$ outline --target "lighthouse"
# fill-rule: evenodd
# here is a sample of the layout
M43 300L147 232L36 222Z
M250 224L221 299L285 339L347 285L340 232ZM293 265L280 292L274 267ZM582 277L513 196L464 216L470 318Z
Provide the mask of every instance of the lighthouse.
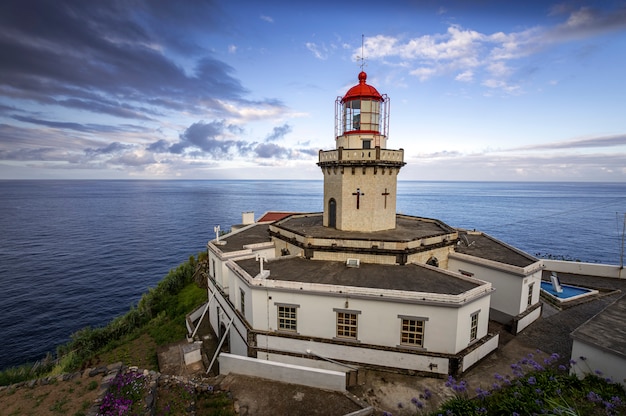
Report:
M335 104L335 150L320 150L318 165L322 170L324 177L324 201L323 226L344 231L354 231L369 232L396 229L396 210L397 176L404 163L403 149L395 150L387 148L390 99L386 94L381 95L376 88L367 83L367 74L361 70L358 76L358 84L349 89L344 96L337 97Z

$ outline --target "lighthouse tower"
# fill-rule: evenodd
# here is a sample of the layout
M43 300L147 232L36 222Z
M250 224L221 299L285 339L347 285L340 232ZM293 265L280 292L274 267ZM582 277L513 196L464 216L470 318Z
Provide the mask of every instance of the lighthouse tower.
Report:
M368 232L394 229L396 225L396 208L397 176L404 163L402 149L396 150L387 149L387 142L389 111L389 97L382 95L372 86L366 83L367 75L364 71L358 74L359 83L353 87L342 97L337 97L335 109L335 127L336 149L327 151L320 150L318 164L324 173L324 202L323 225L345 231L353 231Z

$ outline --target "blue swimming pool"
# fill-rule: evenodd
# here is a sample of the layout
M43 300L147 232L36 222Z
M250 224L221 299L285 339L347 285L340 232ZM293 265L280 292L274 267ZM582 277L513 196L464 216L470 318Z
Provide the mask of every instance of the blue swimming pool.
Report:
M545 291L551 295L560 299L568 299L586 294L589 294L596 291L589 289L583 288L565 285L561 284L563 290L560 294L554 290L551 282L541 281L541 289Z

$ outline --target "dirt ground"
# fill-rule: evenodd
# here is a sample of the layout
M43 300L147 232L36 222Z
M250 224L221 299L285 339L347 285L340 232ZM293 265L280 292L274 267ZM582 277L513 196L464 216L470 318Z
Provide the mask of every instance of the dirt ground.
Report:
M8 416L27 415L73 415L86 414L96 399L101 393L100 385L103 377L101 374L93 377L84 374L72 378L68 380L58 379L51 380L48 384L40 384L34 385L27 383L18 388L12 387L0 391L0 414Z

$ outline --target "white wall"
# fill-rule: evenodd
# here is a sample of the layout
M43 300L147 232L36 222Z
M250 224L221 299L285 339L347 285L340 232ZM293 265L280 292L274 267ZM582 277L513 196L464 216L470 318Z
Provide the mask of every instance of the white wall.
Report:
M533 289L533 297L532 304L539 302L541 273L540 269L527 276L523 276L469 262L464 261L456 256L451 255L448 261L448 270L458 272L461 270L468 272L473 273L474 277L486 281L491 282L496 291L491 297L491 307L512 317L516 316L523 312L527 309L527 301L528 287L531 283L535 283Z
M517 326L517 332L515 333L520 333L520 332L531 324L541 316L542 309L543 308L539 307L518 321Z
M613 265L589 263L551 260L543 259L542 262L544 265L546 270L551 271L567 273L587 275L592 276L618 278L626 278L626 274L625 269L621 268L617 265Z
M277 330L277 304L285 304L300 305L297 309L297 334L320 338L332 339L336 337L336 309L358 311L358 329L357 340L362 343L392 347L400 346L401 316L429 318L425 321L424 339L424 348L428 351L441 353L454 354L469 346L469 326L471 313L480 309L479 324L479 338L487 333L489 306L489 295L477 299L460 308L401 302L393 299L365 299L335 296L325 293L316 294L282 291L260 287L252 287L252 296L254 319L254 329L268 331Z
M455 350L460 351L466 348L474 342L470 340L471 336L471 315L480 310L478 317L477 340L479 340L488 334L490 301L490 297L484 297L477 301L463 307L458 311L456 327L457 328L456 337L457 342Z
M268 348L272 350L306 354L308 349L314 355L347 362L359 363L426 372L432 372L443 375L448 374L449 366L449 359L445 357L428 356L399 352L347 346L337 344L323 343L307 340L261 335L257 335L257 345L262 348ZM258 356L264 356L261 352ZM431 368L431 364L435 366Z
M571 359L577 362L572 367L571 372L582 378L587 374L593 374L596 370L601 371L603 377L610 377L614 382L618 382L626 387L626 360L623 356L619 356L585 343L575 339L573 341ZM587 358L584 360L580 359L581 356Z
M346 376L344 372L340 372L274 362L229 354L223 353L219 356L220 374L226 374L233 373L264 378L279 381L285 383L295 384L328 390L344 392L346 383Z
M463 363L462 361L461 371L464 372L483 358L496 349L497 349L499 341L499 334L498 334L492 338L482 345L463 357Z
M227 327L230 320L234 317L233 323L229 332L229 344L231 353L241 355L247 356L247 330L244 323L241 321L231 306L218 291L209 306L209 321L214 332L219 336L221 323ZM211 292L215 291L216 289L212 282L209 282ZM220 315L218 316L217 311L218 307L220 310Z

